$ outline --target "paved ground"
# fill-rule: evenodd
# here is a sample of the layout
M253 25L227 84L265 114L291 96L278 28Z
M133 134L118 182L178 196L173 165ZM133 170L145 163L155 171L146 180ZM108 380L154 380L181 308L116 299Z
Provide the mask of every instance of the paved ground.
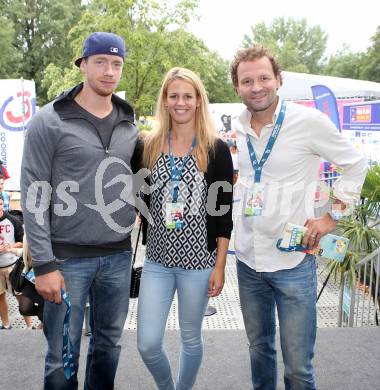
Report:
M244 327L240 309L235 262L234 256L229 256L226 269L226 283L222 294L218 297L210 300L210 304L216 308L217 314L206 317L202 328L212 330L243 330ZM323 292L317 306L318 308L318 328L335 327L337 322L339 294L338 285L331 279ZM18 311L18 306L14 297L9 296L11 320L13 327L19 329L26 328L24 320ZM136 330L137 299L131 299L129 314L125 326L125 330ZM175 299L171 308L167 324L167 329L174 330L179 329L177 313L177 300ZM318 290L320 290L324 281L327 276L326 263L321 259L318 263L318 286ZM139 263L143 261L143 252L140 248L138 259ZM34 320L36 325L38 320Z
M318 390L380 390L379 352L380 348L380 327L366 327L351 329L336 328L338 299L338 287L330 280L318 303L318 332L315 362ZM234 257L229 256L226 272L226 285L222 295L209 303L217 309L216 315L205 318L204 324L205 334L205 358L194 390L244 390L251 389L247 345L239 304ZM26 387L30 390L36 390L42 387L43 358L46 348L46 343L41 331L31 331L23 330L25 325L20 315L14 298L10 296L11 319L14 328L10 331L0 331L0 389L19 390ZM122 341L123 346L116 384L116 390L153 390L155 387L136 350L136 319L137 299L130 302L130 309ZM169 357L173 363L173 373L177 371L177 361L179 350L178 338L177 303L175 299L172 306L168 320L166 342ZM320 260L318 264L319 290L327 275L324 262ZM83 337L80 378L83 378L84 358L89 338ZM281 356L279 356L280 378L283 371ZM138 259L142 260L143 254L140 249ZM279 390L284 388L280 379Z
M379 354L380 348L380 327L362 327L360 328L322 328L318 330L316 350L315 365L318 390L380 390ZM244 330L204 330L205 347L204 360L194 390L251 390L248 352ZM12 331L0 331L0 389L9 390L40 390L42 386L43 360L46 344L41 331L26 331L17 329ZM115 390L155 390L152 379L139 357L136 347L136 332L126 330L122 339L122 350L116 382ZM178 367L179 331L169 330L166 335L165 344L175 377ZM87 348L88 338L84 337L82 343L82 353L80 363L79 381L83 383L84 360ZM278 390L285 389L282 383L283 367L279 355L279 381Z

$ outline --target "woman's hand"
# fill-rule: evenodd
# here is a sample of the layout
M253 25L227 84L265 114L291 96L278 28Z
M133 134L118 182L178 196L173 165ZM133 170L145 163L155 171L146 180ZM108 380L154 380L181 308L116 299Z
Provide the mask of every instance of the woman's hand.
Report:
M210 276L208 287L208 296L211 297L215 297L219 295L222 291L224 284L225 276L224 272L224 268L219 268L215 267Z

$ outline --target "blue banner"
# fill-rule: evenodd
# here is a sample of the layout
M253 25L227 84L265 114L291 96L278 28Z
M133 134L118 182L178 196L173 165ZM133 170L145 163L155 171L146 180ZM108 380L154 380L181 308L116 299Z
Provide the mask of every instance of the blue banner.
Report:
M323 85L316 85L311 87L313 96L315 103L316 108L327 115L335 125L340 132L341 130L339 116L336 100L334 93L327 87Z

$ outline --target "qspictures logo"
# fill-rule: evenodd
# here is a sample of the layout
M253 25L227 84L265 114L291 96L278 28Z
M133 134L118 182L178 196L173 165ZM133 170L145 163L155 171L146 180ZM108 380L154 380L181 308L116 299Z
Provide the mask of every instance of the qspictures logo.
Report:
M10 131L23 131L25 126L35 113L36 109L36 101L31 92L29 91L21 91L12 95L5 99L0 109L0 127Z
M145 168L140 169L137 173L133 173L131 169L125 161L116 157L107 157L99 164L94 178L93 203L80 204L75 194L81 192L80 184L75 180L62 181L53 188L48 181L33 181L27 188L25 207L28 212L34 215L36 223L40 226L47 224L52 214L58 217L73 217L78 211L81 216L85 208L90 209L99 214L109 229L119 233L128 233L134 228L134 217L131 225L120 226L113 217L126 206L135 207L150 224L154 223L147 206L143 200L143 196L158 191L166 196L171 195L171 181L163 183L160 179L153 186L147 183L146 178L150 176L151 172ZM210 185L207 192L206 212L212 216L219 216L224 215L229 211L230 205L221 205L217 207L217 199L220 188L226 192L232 192L232 187L229 182L217 181ZM194 183L181 185L181 194L186 194L185 198L189 208L189 215L197 215L199 211L199 194L204 183L198 179ZM121 165L120 173L108 182L104 183L107 169L114 164ZM122 185L121 193L112 199L104 196L106 190L117 184ZM166 201L159 205L165 214Z

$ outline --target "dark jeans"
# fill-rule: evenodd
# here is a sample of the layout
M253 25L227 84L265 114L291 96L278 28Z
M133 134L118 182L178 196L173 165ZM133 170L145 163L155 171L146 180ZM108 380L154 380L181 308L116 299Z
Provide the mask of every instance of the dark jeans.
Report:
M112 390L121 348L118 344L121 336L128 311L131 268L131 251L117 254L93 258L72 258L58 261L58 266L64 277L66 287L70 297L71 305L70 337L73 347L73 355L77 372L84 315L87 297L90 296L90 318L91 336L89 344L84 389L89 390ZM77 374L67 381L63 374L62 351L62 332L66 306L64 302L60 305L45 301L44 312L44 332L49 345L45 361L45 373L44 390L70 390L78 388Z

